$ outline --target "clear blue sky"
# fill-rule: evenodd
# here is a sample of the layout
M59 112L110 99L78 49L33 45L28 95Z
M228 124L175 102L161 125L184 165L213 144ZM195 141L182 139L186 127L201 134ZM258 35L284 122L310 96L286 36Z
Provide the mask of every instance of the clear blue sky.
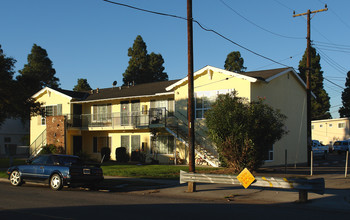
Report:
M187 76L187 23L183 20L151 14L108 3L101 0L0 0L0 43L6 55L17 59L16 70L20 70L27 62L27 57L34 43L46 49L55 69L62 88L71 90L77 82L77 78L86 78L93 89L111 87L114 80L118 80L118 85L122 85L122 75L127 67L129 59L126 52L132 45L137 35L141 35L146 43L148 52L160 53L165 61L164 67L170 79L179 79ZM243 0L193 0L193 18L206 27L214 30L235 42L255 52L296 69L306 47L306 17L292 17L294 9L297 14L324 8L324 3L328 4L329 11L315 14L311 22L311 37L321 56L321 64L325 79L324 85L331 99L331 112L334 118L339 117L338 110L341 104L341 93L345 84L346 74L350 69L349 57L350 53L349 35L350 31L350 0L335 0L327 2L323 0ZM194 23L194 71L208 65L223 68L227 54L233 51L240 51L248 71L283 67L253 54L227 41L212 33L203 30ZM186 0L115 0L118 2L150 10L186 17Z

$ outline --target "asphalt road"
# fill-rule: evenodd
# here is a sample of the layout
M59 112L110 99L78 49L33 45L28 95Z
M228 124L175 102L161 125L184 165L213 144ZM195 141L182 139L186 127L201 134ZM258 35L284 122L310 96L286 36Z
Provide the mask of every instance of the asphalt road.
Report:
M20 187L14 187L5 182L0 182L0 220L11 219L92 219L169 219L216 219L220 218L229 219L294 219L325 219L329 218L336 219L349 219L349 212L342 212L325 209L319 209L307 208L300 204L244 204L203 199L199 199L164 196L160 196L155 193L112 192L88 191L81 189L71 189L65 188L61 191L52 191L46 186L25 184Z

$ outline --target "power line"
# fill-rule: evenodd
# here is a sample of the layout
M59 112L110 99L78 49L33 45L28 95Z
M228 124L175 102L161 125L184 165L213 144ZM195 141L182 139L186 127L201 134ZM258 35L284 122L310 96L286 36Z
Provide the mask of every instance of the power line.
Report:
M334 85L344 90L345 88L331 81L324 77L325 80Z
M192 19L193 22L197 24L200 28L208 32L211 32L226 40L239 47L255 55L275 63L280 65L283 66L288 67L290 66L281 63L265 56L260 54L241 45L228 38L214 30L205 28L203 25L194 19ZM126 7L144 12L150 13L158 15L171 17L184 20L188 21L186 20L188 19L180 16L164 13L148 10L140 8L125 4L111 1L107 0L101 0L112 4L113 4Z
M347 24L335 11L330 8L330 11L343 23L346 27L350 29L350 25ZM324 4L326 3L319 0L319 2Z
M269 33L280 37L292 39L304 39L304 37L292 37L279 34L271 31L265 28L264 28L250 20L239 13L227 4L222 0L219 0L219 1L232 11L243 19L250 23L251 24Z
M323 57L325 62L329 64L332 67L338 71L343 75L347 75L343 72L346 72L346 68L345 68L332 59L325 53L319 48L317 47L315 47Z

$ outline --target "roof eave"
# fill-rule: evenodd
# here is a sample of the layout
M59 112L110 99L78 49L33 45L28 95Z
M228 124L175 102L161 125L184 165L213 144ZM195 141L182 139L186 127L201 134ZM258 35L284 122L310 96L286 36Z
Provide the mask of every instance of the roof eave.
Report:
M250 81L250 82L254 82L258 81L258 79L244 75L226 70L218 68L211 66L207 66L199 70L194 73L194 77L201 74L206 71L209 70L215 71L223 74L228 75L232 77L235 77ZM169 91L180 85L184 83L188 80L188 77L186 77L167 87L166 88L167 91Z

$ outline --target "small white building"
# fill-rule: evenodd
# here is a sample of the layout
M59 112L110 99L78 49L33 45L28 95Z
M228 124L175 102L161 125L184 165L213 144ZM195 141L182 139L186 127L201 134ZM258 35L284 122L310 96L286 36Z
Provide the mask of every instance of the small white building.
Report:
M315 140L319 140L322 144L327 145L332 145L336 141L350 139L349 122L349 118L337 118L339 119L334 119L318 120L312 121L312 139Z
M0 127L0 156L6 156L7 154L7 150L9 145L13 144L17 146L28 146L29 138L29 121L24 123L20 120L22 119L16 119L10 118L5 120L3 124ZM26 154L28 150L29 149L24 147L20 147L18 148L17 149L17 154Z

